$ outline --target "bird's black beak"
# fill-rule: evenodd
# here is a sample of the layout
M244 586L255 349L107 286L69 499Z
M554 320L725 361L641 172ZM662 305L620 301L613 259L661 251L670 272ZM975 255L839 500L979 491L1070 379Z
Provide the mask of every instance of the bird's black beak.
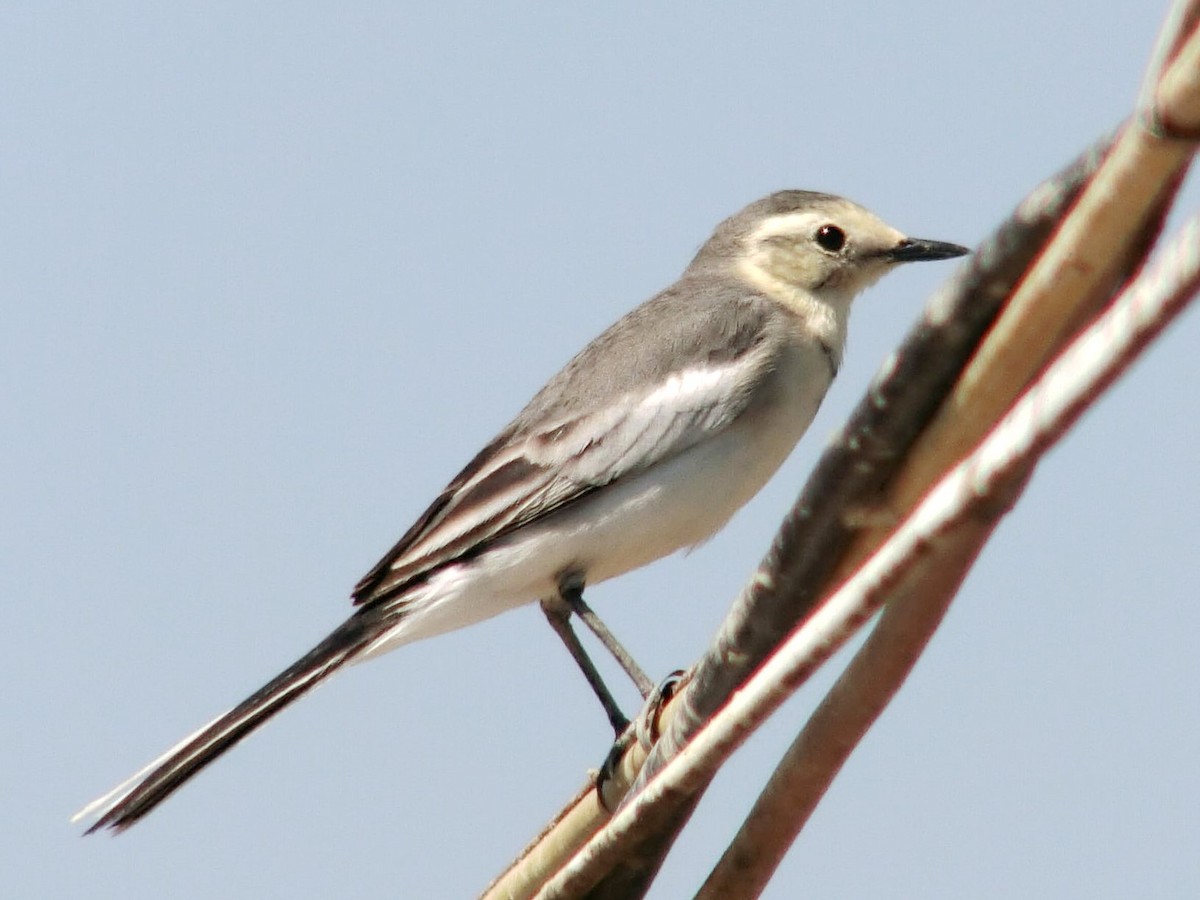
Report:
M971 253L968 248L952 243L912 238L906 238L885 254L894 262L905 262L938 260L954 258Z

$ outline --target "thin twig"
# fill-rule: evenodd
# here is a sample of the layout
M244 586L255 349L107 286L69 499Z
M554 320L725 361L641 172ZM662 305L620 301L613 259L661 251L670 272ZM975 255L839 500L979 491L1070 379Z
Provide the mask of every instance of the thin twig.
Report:
M702 897L756 897L852 750L901 685L936 628L963 575L995 524L981 520L940 543L938 551L944 558L921 583L920 591L891 598L871 635L797 737L701 892ZM1182 33L1166 30L1154 55L1156 70L1149 82L1157 87L1161 79L1163 89L1142 93L1152 101L1158 95L1175 108L1188 107L1170 87L1181 71L1195 73L1200 66L1183 56L1165 78L1163 70L1174 59L1189 31L1194 31L1200 3L1179 3L1167 21L1187 30ZM1188 52L1196 53L1197 42L1193 39ZM1194 90L1198 80L1189 78ZM1142 114L1143 121L1156 118Z

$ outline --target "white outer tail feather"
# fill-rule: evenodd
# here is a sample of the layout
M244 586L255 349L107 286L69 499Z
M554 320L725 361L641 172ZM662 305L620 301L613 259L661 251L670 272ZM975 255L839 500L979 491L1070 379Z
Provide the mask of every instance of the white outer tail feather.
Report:
M126 798L146 776L158 768L182 749L230 713L232 709L215 718L188 735L176 744L103 795L93 800L72 815L69 822L77 823L86 819L98 819Z
M379 635L380 628L360 614L351 618L311 651L240 704L205 724L105 794L89 803L71 817L72 823L94 818L87 834L107 827L119 832L137 822L205 766L258 727L274 714L355 657Z

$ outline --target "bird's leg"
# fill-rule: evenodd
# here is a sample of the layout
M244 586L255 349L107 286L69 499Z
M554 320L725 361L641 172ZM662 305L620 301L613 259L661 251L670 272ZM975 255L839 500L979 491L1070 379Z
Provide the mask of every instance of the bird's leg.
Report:
M573 609L561 591L559 595L541 600L541 607L549 622L572 656L599 700L616 734L620 736L629 725L629 721L623 713L572 628L569 620Z
M597 615L584 600L582 594L582 585L561 587L560 592L563 599L572 611L583 621L606 648L634 683L643 699L647 699L655 689L655 685Z

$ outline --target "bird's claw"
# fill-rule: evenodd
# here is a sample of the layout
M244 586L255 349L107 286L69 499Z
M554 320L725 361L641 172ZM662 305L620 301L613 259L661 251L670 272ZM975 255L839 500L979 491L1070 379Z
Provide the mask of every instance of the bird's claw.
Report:
M605 785L616 777L632 741L636 740L647 755L659 737L658 724L661 711L676 691L685 674L683 670L675 670L657 684L647 697L640 711L631 724L619 732L595 777L596 790L602 804L608 810L604 789Z

